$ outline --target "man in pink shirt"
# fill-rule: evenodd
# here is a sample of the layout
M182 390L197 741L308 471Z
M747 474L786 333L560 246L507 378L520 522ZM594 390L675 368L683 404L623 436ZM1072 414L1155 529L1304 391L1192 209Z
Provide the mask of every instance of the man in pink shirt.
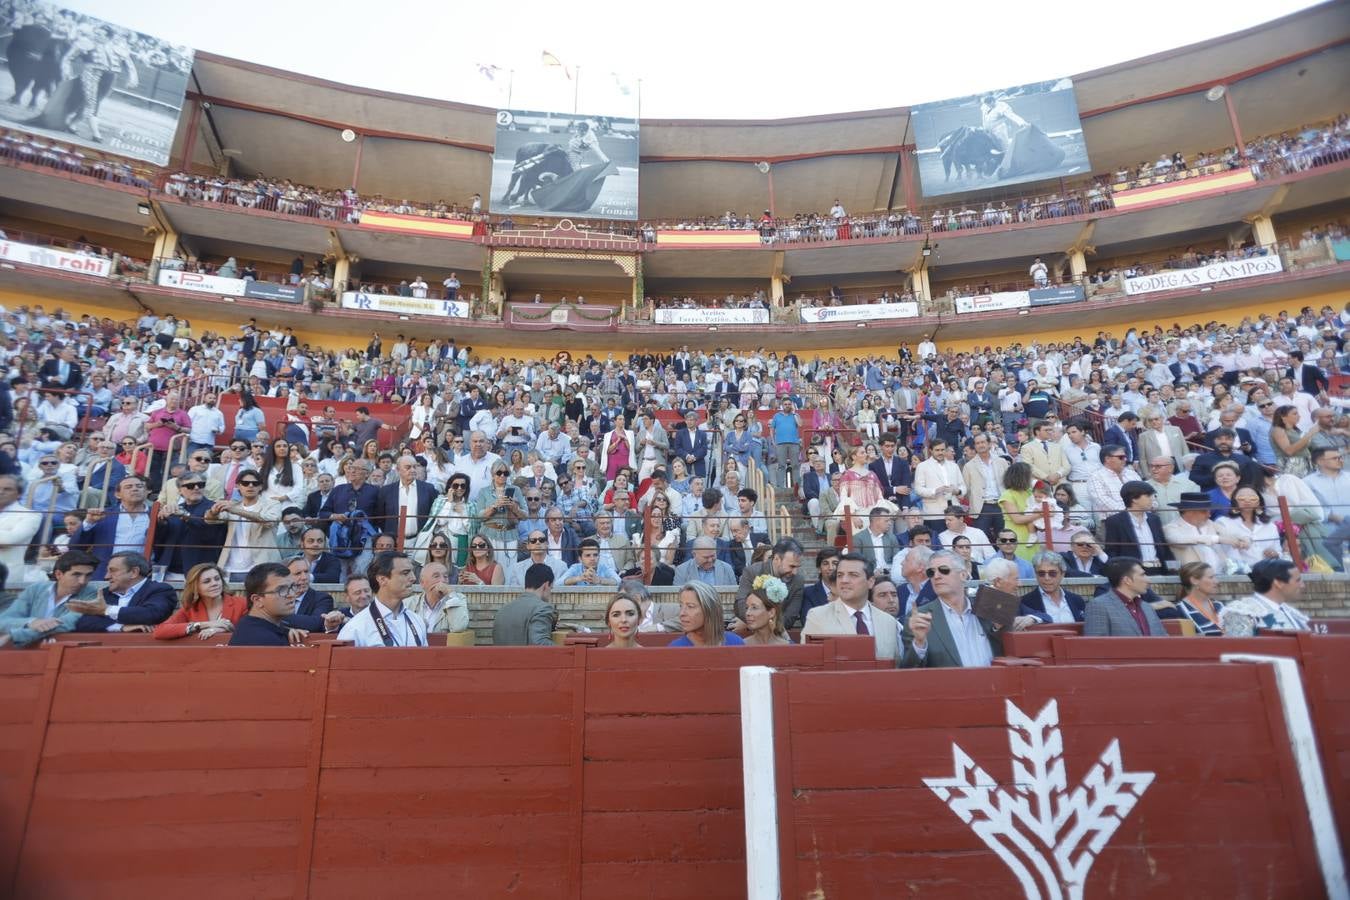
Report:
M150 415L147 438L152 450L151 459L147 477L152 491L157 492L161 486L171 443L176 435L185 432L190 428L191 420L187 413L179 408L179 399L176 393L170 392L165 395L165 405Z

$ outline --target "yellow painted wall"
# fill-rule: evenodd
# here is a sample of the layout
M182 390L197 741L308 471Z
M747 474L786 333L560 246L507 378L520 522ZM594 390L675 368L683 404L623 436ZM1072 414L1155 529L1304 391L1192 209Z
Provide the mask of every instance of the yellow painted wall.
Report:
M1343 293L1322 293L1278 304L1258 304L1211 311L1192 316L1170 315L1156 321L1135 322L1137 327L1150 329L1157 323L1168 329L1174 322L1183 326L1214 321L1227 325L1236 325L1246 318L1288 310L1291 314L1306 305L1316 309L1326 304L1338 309L1346 303ZM1102 329L1121 337L1129 326L1125 324L1099 326L1089 320L1078 328L1036 332L1019 332L996 339L949 339L940 331L937 343L941 349L967 350L987 346L1017 343L1069 341L1078 336L1089 341ZM125 320L136 316L126 305L113 310L90 303L60 301L55 298L0 290L0 305L12 308L18 305L41 305L49 312L59 307L76 316L87 314ZM328 348L338 349L365 344L365 338L337 335L302 326L294 330L301 341ZM482 344L469 337L476 355L488 358L538 358L540 350L524 345ZM242 315L232 319L206 319L196 315L190 318L194 335L209 331L232 336L249 316ZM892 343L858 346L847 351L846 355L892 357L898 344ZM592 356L601 360L612 352L616 358L626 356L627 352L575 346L568 351L575 357ZM757 336L744 342L744 346L768 346ZM391 338L396 329L391 323L383 323L381 331ZM822 357L845 355L844 350L821 350ZM266 316L257 316L261 325L268 325ZM229 311L229 304L221 304L223 310ZM546 350L549 357L558 351ZM797 351L799 357L810 352ZM1027 325L1035 319L1027 316Z

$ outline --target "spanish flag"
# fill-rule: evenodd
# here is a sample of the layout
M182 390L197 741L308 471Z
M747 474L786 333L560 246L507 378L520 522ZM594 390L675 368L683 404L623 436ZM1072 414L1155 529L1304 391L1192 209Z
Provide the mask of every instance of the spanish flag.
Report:
M661 249L688 249L693 248L710 249L757 247L761 246L761 237L758 231L748 230L694 231L657 231L657 246Z
M376 231L429 236L465 240L472 240L474 236L474 223L465 220L432 218L371 211L362 211L358 227Z

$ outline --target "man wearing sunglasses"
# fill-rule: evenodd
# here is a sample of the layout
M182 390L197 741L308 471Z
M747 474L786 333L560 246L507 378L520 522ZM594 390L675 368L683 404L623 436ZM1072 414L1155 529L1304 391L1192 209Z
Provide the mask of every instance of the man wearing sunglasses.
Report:
M938 600L916 607L910 614L903 632L903 653L900 663L901 668L989 667L994 657L1002 655L1002 640L993 624L977 617L966 595L967 574L964 560L952 551L942 550L932 554L926 572Z
M1086 602L1085 598L1063 587L1062 582L1065 572L1065 563L1061 554L1050 551L1043 551L1036 554L1032 562L1037 586L1021 596L1020 614L1033 616L1043 623L1053 623L1066 624L1083 621Z
M523 588L525 575L531 566L538 564L547 565L554 573L556 583L561 582L569 567L559 557L549 554L546 532L543 527L536 527L529 531L523 543L526 553L524 558L509 565L506 569L505 584L512 587Z

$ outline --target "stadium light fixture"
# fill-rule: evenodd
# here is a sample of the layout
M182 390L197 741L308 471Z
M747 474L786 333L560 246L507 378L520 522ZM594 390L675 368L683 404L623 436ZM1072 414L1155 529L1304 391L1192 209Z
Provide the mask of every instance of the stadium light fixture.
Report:
M1206 99L1211 102L1216 102L1220 100L1225 96L1226 90L1226 86L1222 84L1216 84L1209 89L1206 94Z

